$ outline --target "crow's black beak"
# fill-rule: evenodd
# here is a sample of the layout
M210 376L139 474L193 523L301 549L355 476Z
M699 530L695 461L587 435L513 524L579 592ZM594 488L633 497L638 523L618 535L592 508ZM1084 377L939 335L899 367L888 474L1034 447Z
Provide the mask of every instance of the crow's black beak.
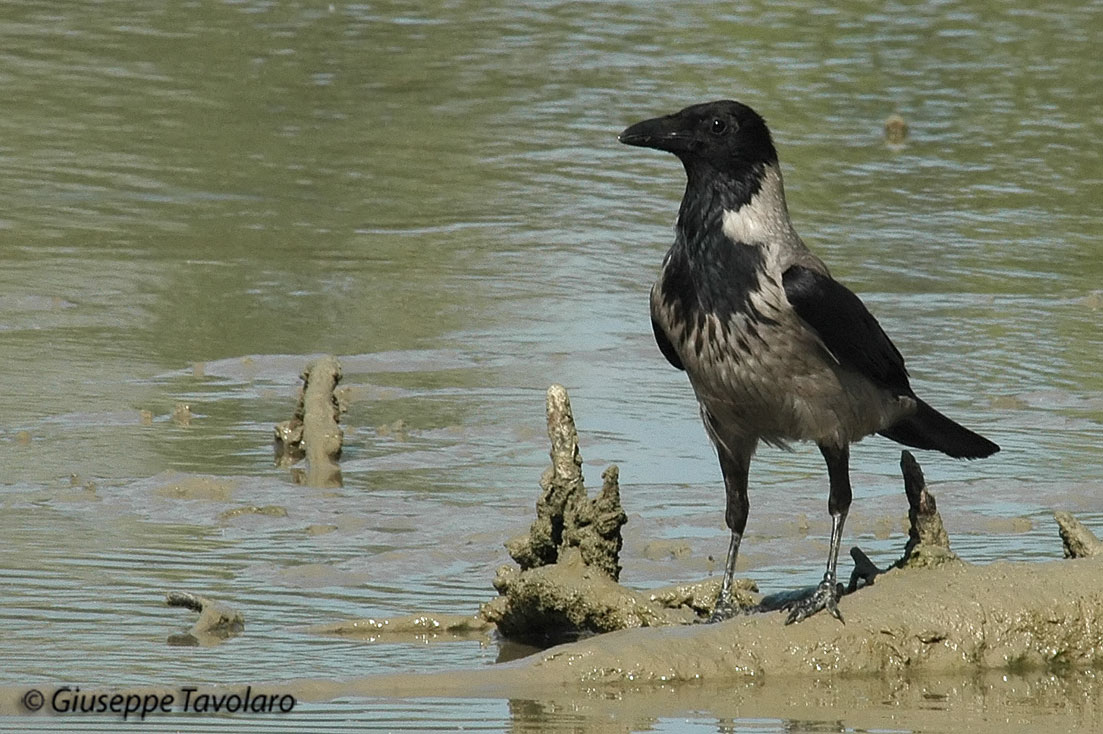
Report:
M688 148L692 141L691 136L684 128L684 122L680 116L676 114L646 120L635 124L627 128L618 136L618 140L622 143L635 146L646 147L677 153L684 151Z

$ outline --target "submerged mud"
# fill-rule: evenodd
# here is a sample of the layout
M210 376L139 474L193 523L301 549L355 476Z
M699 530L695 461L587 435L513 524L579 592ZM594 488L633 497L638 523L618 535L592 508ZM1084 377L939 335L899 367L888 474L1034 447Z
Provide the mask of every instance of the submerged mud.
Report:
M179 607L198 612L200 616L188 632L170 635L167 640L169 644L181 646L208 646L217 644L242 633L245 628L245 618L241 612L209 598L192 594L188 592L173 591L166 594L166 604L171 607Z
M430 614L417 614L408 616L376 619L372 618L319 625L312 628L313 633L360 639L366 641L385 640L389 642L423 642L433 640L470 640L489 641L495 626L480 615Z
M254 696L292 696L300 703L363 699L366 711L378 712L378 699L388 699L383 705L393 711L395 698L473 697L508 700L509 719L515 731L650 731L676 717L712 723L717 731L743 731L742 722L759 721L753 730L772 730L770 719L792 724L792 731L906 731L996 734L1032 732L1099 731L1103 722L1103 677L1077 670L1062 674L1039 672L980 672L910 675L818 676L765 683L757 678L672 684L636 682L614 686L535 686L512 675L517 663L490 667L496 674L473 677L466 671L420 675L402 674L338 680L301 679L251 686ZM0 715L27 714L22 702L26 687L0 687ZM241 693L241 685L203 687L208 695ZM140 695L178 693L180 689L138 688L121 691ZM82 689L95 696L95 689Z

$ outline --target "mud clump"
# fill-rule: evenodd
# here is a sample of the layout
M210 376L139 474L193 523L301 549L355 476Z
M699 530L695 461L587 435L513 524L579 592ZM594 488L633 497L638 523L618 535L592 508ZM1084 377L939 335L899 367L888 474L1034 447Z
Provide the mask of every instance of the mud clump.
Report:
M618 561L622 543L620 528L628 520L619 500L619 469L613 464L603 474L603 488L595 500L588 499L582 472L582 461L576 429L567 392L562 386L552 385L547 392L546 408L551 464L545 471L540 482L542 493L537 503L537 517L527 534L507 541L506 548L523 571L555 563L565 548L578 547L584 564L602 571L614 581L618 579L621 568Z
M547 392L546 408L551 464L541 477L541 495L537 502L537 517L527 534L508 540L505 546L520 568L502 566L493 583L500 596L483 606L480 615L495 625L502 636L546 645L619 629L687 624L710 612L720 586L710 581L644 593L619 585L619 554L622 547L621 527L628 521L620 501L618 468L613 464L602 473L603 487L593 500L586 496L578 438L567 392L562 386L552 385ZM748 607L754 600L748 595L753 586L743 587Z
M338 462L342 451L343 433L339 423L342 407L334 392L342 376L340 364L335 356L327 355L312 362L301 375L303 383L296 409L292 418L276 425L274 429L275 464L280 467L290 467L305 458L307 463L306 470L292 469L292 480L311 487L334 488L342 486L341 472Z
M863 586L872 584L875 578L892 569L905 569L936 568L944 565L965 564L951 549L949 539L933 496L927 489L922 469L912 454L906 450L901 452L900 464L903 477L905 493L909 503L909 537L902 557L885 570L879 569L859 547L851 547L850 554L855 564L846 593L853 593Z
M884 139L889 145L896 146L902 145L908 136L909 128L905 119L901 115L893 113L885 121L883 127Z
M250 515L284 518L288 517L288 512L285 507L276 505L256 506L251 506L237 507L222 512L218 515L218 519L222 524L243 516Z
M922 470L912 454L902 450L900 464L904 482L905 493L909 503L909 539L905 547L904 556L895 564L894 568L929 568L951 563L964 563L950 548L949 538L937 509L935 498L928 492Z
M189 427L194 417L195 417L190 405L185 403L176 403L172 412L171 417L172 422L181 427Z
M646 594L622 587L601 570L584 564L578 547L569 547L556 563L521 571L509 566L500 569L493 584L502 596L483 606L482 615L497 626L499 633L506 637L546 645L594 634L627 628L683 624L692 621L694 614L690 609L671 610L654 603Z
M154 491L157 495L171 499L190 500L201 500L217 502L229 502L237 486L237 481L213 477L169 475L172 480L158 487Z

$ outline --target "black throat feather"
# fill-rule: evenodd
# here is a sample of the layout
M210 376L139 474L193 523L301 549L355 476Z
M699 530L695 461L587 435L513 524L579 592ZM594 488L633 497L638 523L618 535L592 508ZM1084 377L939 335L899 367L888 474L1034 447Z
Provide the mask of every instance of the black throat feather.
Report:
M761 188L765 172L763 163L750 167L744 176L737 178L711 170L697 170L686 163L687 187L680 207L675 242L668 255L661 287L663 305L670 311L675 322L683 326L686 334L692 323L702 327L707 314L714 314L721 324L727 324L733 315L744 313L752 323L772 320L759 313L751 303L750 294L759 288L759 280L764 271L764 255L760 247L731 241L723 231L723 215L725 211L734 211L749 203Z

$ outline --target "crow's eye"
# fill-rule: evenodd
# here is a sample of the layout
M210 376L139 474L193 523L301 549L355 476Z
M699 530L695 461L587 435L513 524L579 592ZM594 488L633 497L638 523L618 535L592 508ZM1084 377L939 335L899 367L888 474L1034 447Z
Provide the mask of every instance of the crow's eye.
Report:
M711 121L710 128L711 133L718 135L722 134L728 130L728 123L724 120L719 118L715 118Z

